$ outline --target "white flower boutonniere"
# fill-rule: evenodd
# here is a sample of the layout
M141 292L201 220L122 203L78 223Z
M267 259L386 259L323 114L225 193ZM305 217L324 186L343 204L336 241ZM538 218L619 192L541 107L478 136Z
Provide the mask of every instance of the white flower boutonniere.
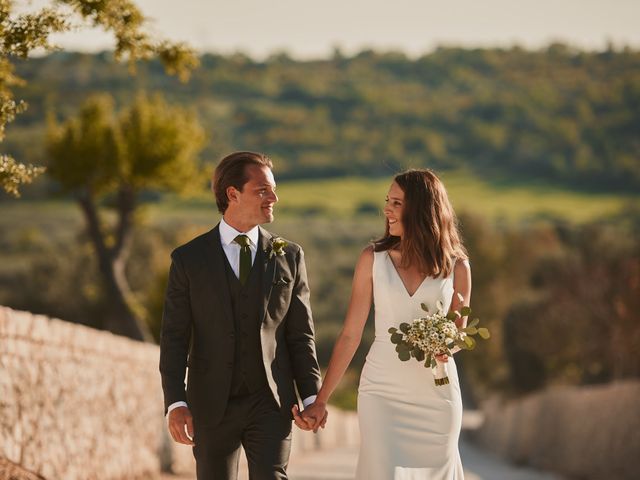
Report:
M277 255L278 256L284 256L284 249L288 244L283 238L279 237L273 237L271 240L271 247L268 258L270 259Z

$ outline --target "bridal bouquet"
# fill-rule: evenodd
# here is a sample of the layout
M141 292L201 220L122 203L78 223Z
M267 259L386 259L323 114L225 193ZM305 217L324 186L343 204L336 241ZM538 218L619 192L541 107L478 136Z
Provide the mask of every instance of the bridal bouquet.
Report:
M478 328L479 319L473 319L465 328L459 329L455 323L456 318L471 315L471 308L464 306L459 311L452 311L447 314L444 313L442 302L437 302L438 312L430 313L428 308L424 303L420 305L426 313L424 317L415 319L410 323L403 323L397 328L392 327L388 331L391 335L391 342L396 345L396 350L401 361L407 361L413 357L419 362L424 362L425 367L432 369L436 385L441 386L449 383L446 368L446 364L436 359L437 355L445 354L451 356L457 349L474 350L476 342L473 336L477 334L484 339L491 337L487 328Z

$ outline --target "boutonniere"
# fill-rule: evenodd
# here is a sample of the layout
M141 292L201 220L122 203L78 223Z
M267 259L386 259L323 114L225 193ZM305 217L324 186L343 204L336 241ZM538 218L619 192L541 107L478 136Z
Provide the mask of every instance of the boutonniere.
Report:
M288 244L283 238L279 237L273 237L270 242L270 250L268 253L268 258L270 259L277 255L278 256L284 256L284 249Z

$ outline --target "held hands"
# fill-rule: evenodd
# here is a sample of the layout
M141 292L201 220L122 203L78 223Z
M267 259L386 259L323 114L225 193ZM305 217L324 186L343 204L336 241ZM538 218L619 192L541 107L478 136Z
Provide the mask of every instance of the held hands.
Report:
M194 432L192 415L187 407L182 406L174 409L169 412L168 419L168 427L171 435L175 442L191 446L194 446L193 438Z
M301 429L307 431L312 430L316 434L319 428L324 428L328 417L328 413L326 409L326 404L317 400L301 412L300 412L297 405L294 405L292 409L295 424Z

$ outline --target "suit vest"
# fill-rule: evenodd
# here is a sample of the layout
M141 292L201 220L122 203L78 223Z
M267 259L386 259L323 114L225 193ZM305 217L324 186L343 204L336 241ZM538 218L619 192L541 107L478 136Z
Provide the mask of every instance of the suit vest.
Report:
M235 351L230 396L237 396L256 392L268 384L264 368L260 335L261 320L260 316L261 304L263 300L262 283L263 267L262 269L263 254L259 247L246 284L242 285L234 273L225 256L225 269L230 296L235 329Z

